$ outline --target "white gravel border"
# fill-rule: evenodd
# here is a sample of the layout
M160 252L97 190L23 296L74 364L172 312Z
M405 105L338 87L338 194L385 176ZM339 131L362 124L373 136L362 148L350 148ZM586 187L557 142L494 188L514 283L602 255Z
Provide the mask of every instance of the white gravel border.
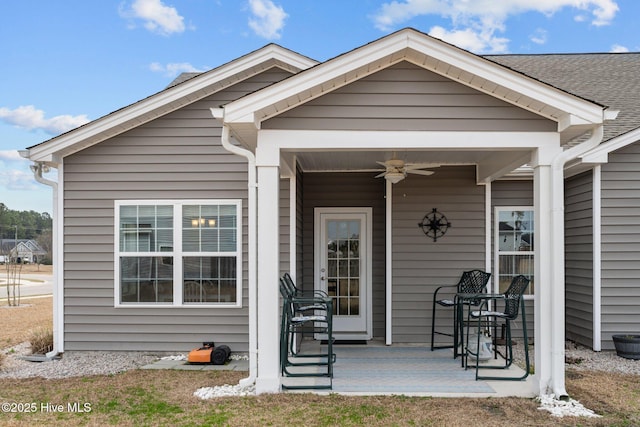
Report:
M574 399L560 400L556 399L554 395L542 395L536 398L540 403L542 405L537 409L542 410L546 410L556 417L572 416L581 417L588 417L592 418L597 417L602 417L593 411L584 407L584 406Z

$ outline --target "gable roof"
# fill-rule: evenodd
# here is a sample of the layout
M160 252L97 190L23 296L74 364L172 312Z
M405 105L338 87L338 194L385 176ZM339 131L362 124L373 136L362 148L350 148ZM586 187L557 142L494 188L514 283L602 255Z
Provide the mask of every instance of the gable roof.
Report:
M494 97L557 122L559 131L563 132L563 140L568 140L583 133L595 124L603 121L605 107L545 83L482 57L476 55L411 28L406 28L306 70L252 94L247 95L225 106L225 121L231 128L238 139L248 146L254 146L259 123L336 89L402 61L407 61Z
M249 146L259 122L401 61L407 61L557 122L564 141L579 135L596 123L602 122L605 105L622 111L619 119L605 124L605 141L636 128L640 120L640 99L634 96L640 87L637 71L640 61L640 54L489 55L478 56L409 27L321 63L277 45L271 44L204 73L183 73L164 90L82 126L30 148L21 154L29 159L55 166L61 158L134 128L272 67L278 67L295 74L289 78L228 104L225 109L225 119L233 128L235 136Z
M275 66L295 74L318 63L316 61L275 44L270 44L264 47L211 70L185 80L175 81L167 88L144 99L35 146L29 147L27 152L20 154L34 161L42 162L55 167L62 157L69 155L134 128L226 88Z
M640 53L589 53L587 54L552 54L530 55L506 55L484 56L488 59L586 99L590 99L598 103L619 111L616 120L604 122L604 142L622 135L640 126Z

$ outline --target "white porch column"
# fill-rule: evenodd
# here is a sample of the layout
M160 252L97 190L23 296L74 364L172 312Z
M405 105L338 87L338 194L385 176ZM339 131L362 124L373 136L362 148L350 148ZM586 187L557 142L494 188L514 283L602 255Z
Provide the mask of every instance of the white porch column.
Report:
M279 152L277 148L269 150L259 146L256 152L258 191L258 214L257 275L258 289L257 293L258 303L258 374L256 380L256 393L271 393L280 391L279 304L279 179Z
M554 174L551 161L560 151L559 147L543 147L538 149L533 161L534 171L534 220L536 232L535 239L535 288L534 292L535 304L534 316L535 322L535 374L541 394L548 394L560 384L564 387L564 330L565 326L564 311L564 216L563 183L562 174ZM560 371L557 365L560 359L562 365Z
M550 314L551 306L551 247L552 241L550 237L551 231L551 165L537 165L534 169L534 208L535 240L534 257L535 261L534 274L535 279L534 302L535 362L535 377L538 381L541 393L546 393L546 389L550 385L551 371L551 363L550 356L552 323Z

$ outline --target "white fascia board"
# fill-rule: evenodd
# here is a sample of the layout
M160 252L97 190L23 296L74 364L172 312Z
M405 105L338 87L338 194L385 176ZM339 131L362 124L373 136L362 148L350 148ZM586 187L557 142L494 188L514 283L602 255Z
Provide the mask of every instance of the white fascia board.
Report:
M276 60L280 61L288 66L291 66L299 70L304 70L312 67L318 64L319 62L310 58L304 56L293 52L280 46L276 45L270 45L272 58Z
M567 129L571 127L580 126L586 126L590 128L594 125L592 123L584 119L573 114L564 114L558 122L558 132L562 132Z
M380 59L393 54L407 47L407 37L390 37L367 45L355 51L345 54L327 62L317 65L313 69L290 78L232 102L225 106L225 122L238 123L260 122L263 118L255 117L255 113L269 106L294 96L299 102L295 105L290 105L289 109L313 98L309 96L300 98L299 94L309 92L312 88L322 86L327 82L335 80L333 84L326 86L316 96L320 95L355 80L378 71L381 67L368 67ZM365 66L361 72L351 73ZM285 109L280 109L278 113L285 111ZM349 78L344 77L349 73Z
M98 143L105 139L115 135L106 133L132 120L137 120L129 126L125 126L115 134L131 129L160 116L180 108L196 101L188 96L230 78L228 84L220 86L215 92L261 72L265 69L278 65L273 61L280 61L302 70L314 66L317 62L276 45L269 45L264 48L233 61L174 87L165 90L113 113L109 114L67 133L29 149L29 159L36 161L51 161L53 154L62 151L70 151L64 155L72 154L74 145L78 144L90 138L96 138L90 145ZM99 138L104 132L105 138ZM236 80L234 76L242 77Z
M285 130L277 130L265 129L259 132L258 136L259 142L258 147L277 147L281 150L300 151L383 150L394 148L411 149L458 150L496 150L531 149L545 147L558 147L558 134L553 132L481 132L413 131L387 131Z
M625 147L636 142L640 141L640 128L636 128L636 129L621 135L606 142L589 151L580 157L583 163L594 163L599 164L608 162L608 154L612 152Z

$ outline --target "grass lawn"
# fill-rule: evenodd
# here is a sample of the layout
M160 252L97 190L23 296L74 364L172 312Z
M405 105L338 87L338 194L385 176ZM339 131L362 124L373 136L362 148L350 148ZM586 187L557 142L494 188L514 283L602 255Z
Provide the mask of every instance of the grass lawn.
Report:
M640 426L640 376L584 371L567 371L567 388L572 397L604 417L596 419L566 417L557 419L545 411L538 410L538 404L532 399L510 398L423 398L399 396L385 397L348 397L336 395L320 396L312 394L285 394L221 398L203 401L193 396L193 392L200 387L237 383L246 373L205 371L134 370L115 375L49 380L39 378L25 379L0 379L0 403L9 403L9 410L14 409L22 412L7 412L6 404L0 414L0 425L62 425L95 426L99 425L136 426L275 426L478 426ZM0 343L12 342L46 321L35 315L44 310L46 305L31 299L32 306L19 309L0 309ZM12 316L20 311L20 321L12 322ZM51 298L41 299L50 305ZM15 333L21 327L22 335ZM95 361L99 364L99 352Z

